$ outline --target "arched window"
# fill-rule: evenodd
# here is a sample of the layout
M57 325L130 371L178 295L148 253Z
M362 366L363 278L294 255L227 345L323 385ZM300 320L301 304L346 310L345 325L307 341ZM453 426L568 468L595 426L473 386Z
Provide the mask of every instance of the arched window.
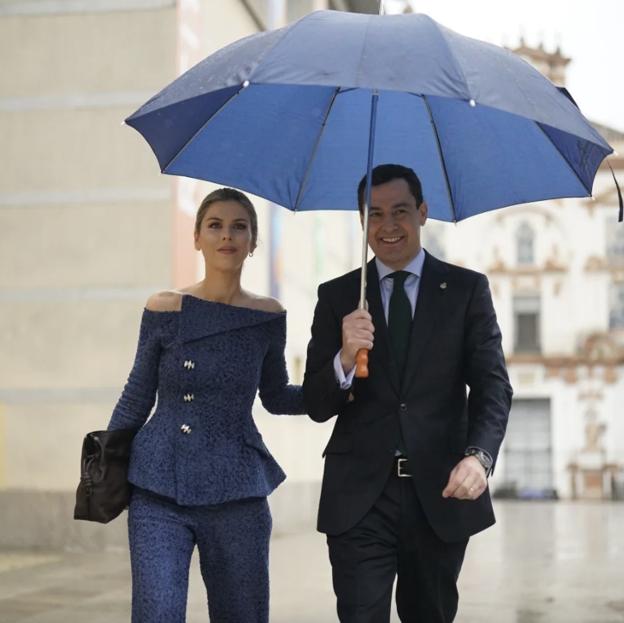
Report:
M535 236L533 228L526 222L523 222L519 227L516 234L517 261L519 265L529 265L534 264L535 260L534 256Z

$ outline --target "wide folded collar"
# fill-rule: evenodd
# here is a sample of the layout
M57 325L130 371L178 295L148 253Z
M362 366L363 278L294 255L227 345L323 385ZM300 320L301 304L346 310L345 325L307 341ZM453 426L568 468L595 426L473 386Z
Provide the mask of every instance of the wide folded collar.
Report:
M182 342L186 342L217 334L278 320L285 320L286 312L270 312L205 300L185 293L182 298L182 308L180 314L180 323L179 334Z

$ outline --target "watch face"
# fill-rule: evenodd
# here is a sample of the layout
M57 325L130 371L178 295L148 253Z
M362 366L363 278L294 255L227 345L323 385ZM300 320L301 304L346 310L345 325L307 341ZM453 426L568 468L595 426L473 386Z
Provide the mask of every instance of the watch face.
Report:
M484 467L485 469L489 469L491 466L491 461L484 452L478 452L477 456Z
M476 449L472 449L467 452L465 456L473 456L477 458L486 471L490 469L492 462L487 455L483 451Z

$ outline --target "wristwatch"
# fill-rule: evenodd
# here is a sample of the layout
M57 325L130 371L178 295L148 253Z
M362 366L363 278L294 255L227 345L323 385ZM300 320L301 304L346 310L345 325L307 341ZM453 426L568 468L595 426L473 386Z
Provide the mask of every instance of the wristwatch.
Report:
M486 476L489 476L493 463L492 459L488 453L483 450L479 448L473 447L468 447L464 453L464 457L473 456L480 462L486 473Z

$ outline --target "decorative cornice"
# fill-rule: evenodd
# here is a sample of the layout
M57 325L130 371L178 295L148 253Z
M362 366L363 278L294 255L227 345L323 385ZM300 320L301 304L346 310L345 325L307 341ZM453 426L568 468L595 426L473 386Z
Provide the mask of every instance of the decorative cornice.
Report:
M570 63L571 59L563 55L559 47L558 46L554 52L549 52L544 49L543 44L541 44L536 48L526 45L525 41L521 38L520 45L512 49L513 52L519 55L527 57L533 60L542 61L547 63L551 66L566 66Z
M595 333L588 336L574 355L566 355L531 353L513 353L506 356L507 363L511 366L516 365L537 365L545 368L545 375L547 379L560 378L567 383L576 383L578 379L578 368L585 367L591 370L598 367L602 368L602 378L605 384L612 384L618 381L618 368L624 366L624 342L620 343L613 334L605 333Z
M619 378L618 368L624 366L624 355L617 360L607 359L591 359L577 356L567 357L555 357L519 355L506 356L508 366L521 365L538 365L544 368L545 379L560 379L567 384L577 384L579 367L587 367L591 368L602 367L602 379L605 384L615 384Z
M541 266L517 266L507 267L501 259L496 261L487 268L487 274L496 275L504 275L512 277L533 277L551 274L555 273L559 274L567 272L568 268L562 264L557 260L550 258Z
M593 255L588 257L585 263L584 268L585 272L600 272L608 269L608 263L606 258Z
M584 267L584 272L605 272L610 273L612 280L617 282L624 281L624 264L614 262L613 258L594 256L587 257Z
M507 266L502 259L498 258L485 270L488 275L515 277L538 277L557 274L560 275L568 272L569 267L564 265L559 259L549 258L542 266ZM606 272L610 273L614 281L624 281L624 264L614 263L612 259L602 256L591 255L586 260L583 269L586 272Z
M511 365L541 365L549 369L584 367L611 366L619 366L624 365L624 352L614 356L600 356L592 357L585 355L550 355L522 353L513 353L506 356L506 362Z

